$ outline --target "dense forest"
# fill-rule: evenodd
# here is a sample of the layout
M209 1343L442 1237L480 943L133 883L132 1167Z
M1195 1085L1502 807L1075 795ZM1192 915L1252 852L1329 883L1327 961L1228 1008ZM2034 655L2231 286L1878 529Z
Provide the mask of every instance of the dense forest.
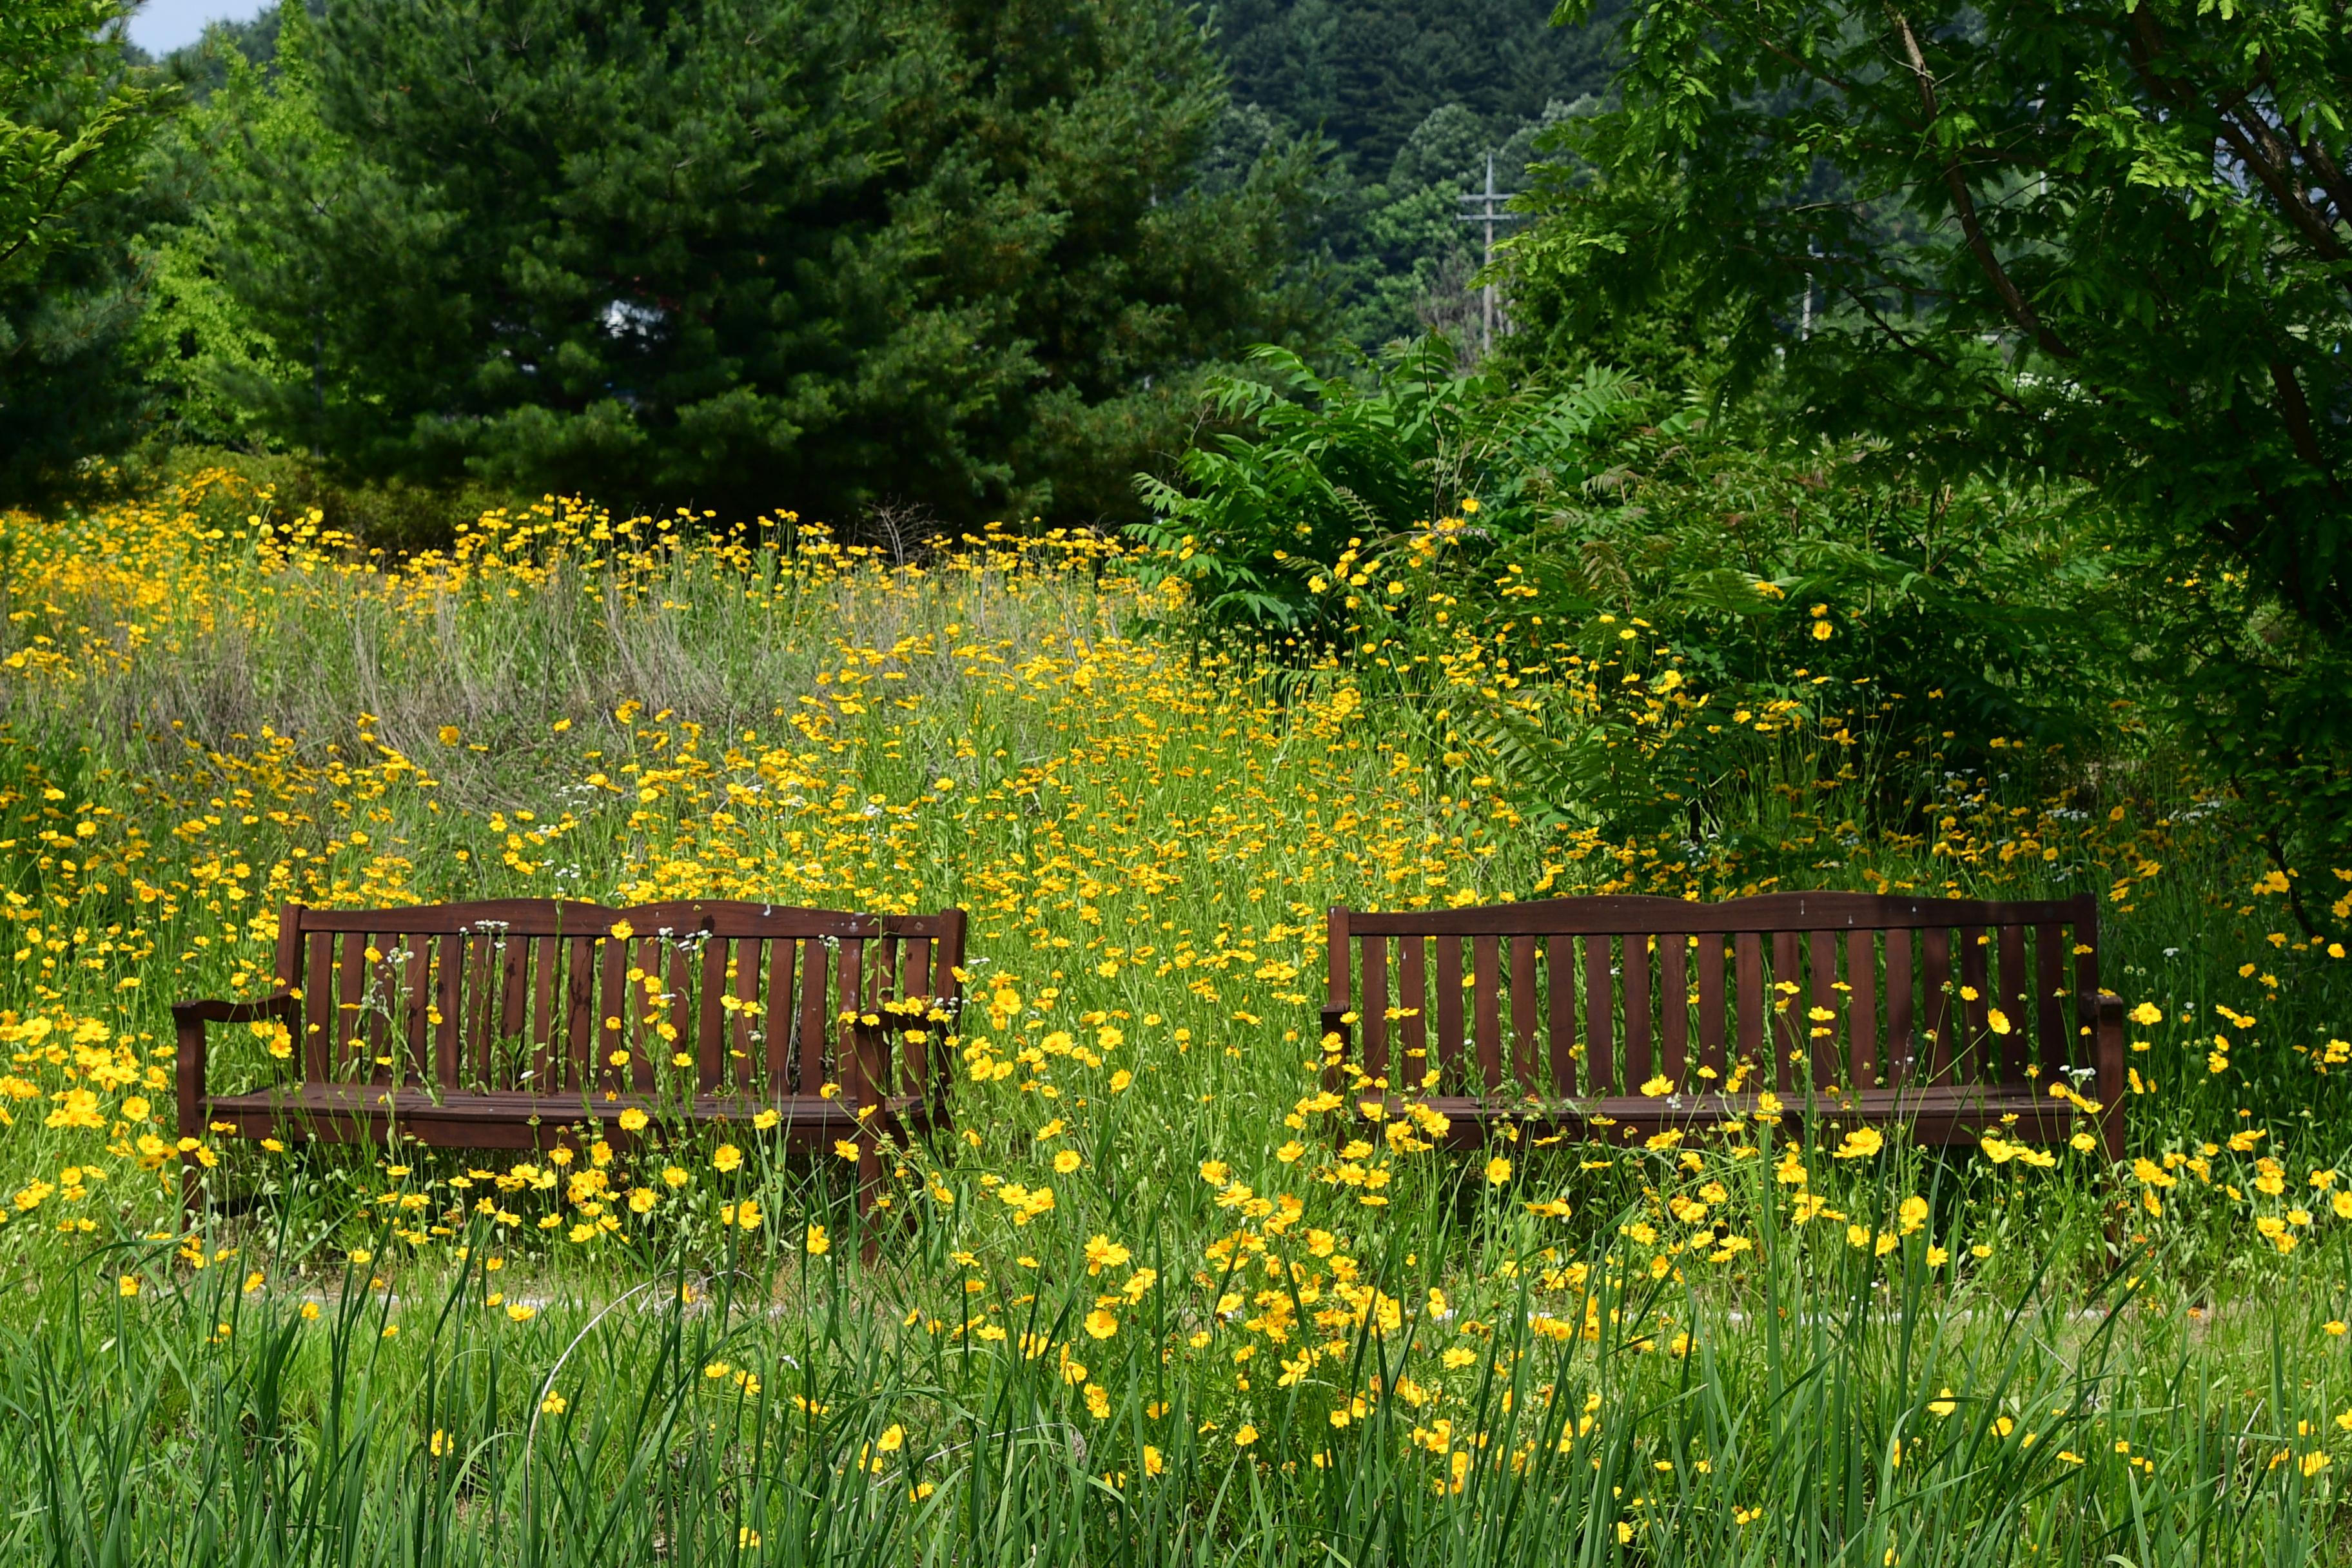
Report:
M1165 468L1183 441L1199 371L1268 338L1324 353L1445 330L1475 353L1481 239L1459 198L1495 168L1514 191L1541 131L1605 92L1605 26L1555 29L1541 4L1248 5L1201 14L1159 0L1108 7L728 5L648 13L549 1L511 8L312 2L224 25L164 62L84 56L81 75L128 70L178 106L139 139L145 178L79 207L83 245L57 247L5 297L0 486L21 499L58 493L91 456L213 445L304 457L301 483L367 497L383 530L431 530L435 496L569 488L748 514L787 496L814 514L850 517L879 504L956 521L1009 514L1114 522L1139 517L1130 475ZM708 44L740 24L758 48ZM649 180L653 159L692 178Z

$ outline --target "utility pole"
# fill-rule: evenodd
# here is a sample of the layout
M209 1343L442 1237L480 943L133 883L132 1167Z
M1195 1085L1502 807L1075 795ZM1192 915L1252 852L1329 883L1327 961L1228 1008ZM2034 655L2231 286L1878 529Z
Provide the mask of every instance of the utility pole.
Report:
M1465 194L1460 199L1465 207L1458 221L1484 225L1484 267L1490 269L1494 262L1496 224L1510 222L1515 215L1503 211L1503 205L1517 193L1501 193L1496 188L1495 154L1491 151L1486 154L1484 193ZM1491 352L1496 319L1497 296L1496 285L1490 278L1482 289L1483 354Z

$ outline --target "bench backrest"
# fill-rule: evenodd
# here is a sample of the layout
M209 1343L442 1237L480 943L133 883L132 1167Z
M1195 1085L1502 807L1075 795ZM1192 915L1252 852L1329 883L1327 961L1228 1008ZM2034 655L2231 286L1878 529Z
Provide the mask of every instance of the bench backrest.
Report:
M964 912L880 916L724 900L659 903L618 910L559 900L514 900L375 910L324 910L289 904L281 913L277 958L278 988L300 995L294 1032L303 1077L314 1080L433 1083L450 1092L528 1090L544 1094L651 1091L659 1063L690 1053L697 1092L813 1097L848 1071L874 1073L882 1094L931 1097L951 1066L942 1040L954 1028L964 934ZM866 1055L842 1053L844 1014L884 1020L866 1029Z
M1991 903L1843 893L1777 893L1710 905L1643 896L1597 897L1425 912L1329 911L1326 1034L1361 1040L1362 1069L1401 1092L1572 1097L1633 1093L1660 1076L1685 1093L1722 1088L1743 1063L1748 1089L2024 1082L2030 1073L2093 1066L2090 1003L2099 995L2095 900Z

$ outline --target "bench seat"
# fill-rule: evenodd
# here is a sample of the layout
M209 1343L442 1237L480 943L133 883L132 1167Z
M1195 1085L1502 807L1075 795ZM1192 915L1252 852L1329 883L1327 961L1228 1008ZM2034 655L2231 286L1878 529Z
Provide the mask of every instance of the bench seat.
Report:
M747 1135L760 1112L773 1110L780 1121L757 1135L782 1141L788 1150L825 1149L857 1131L858 1117L844 1100L796 1096L767 1098L747 1094L698 1094L687 1103L632 1093L584 1103L579 1095L492 1091L450 1094L379 1084L305 1082L241 1094L208 1096L205 1103L209 1126L242 1138L287 1137L330 1142L380 1142L394 1131L430 1145L460 1149L541 1150L576 1142L572 1129L595 1124L593 1133L625 1150L637 1141L617 1121L627 1109L642 1110L655 1125L739 1123ZM901 1095L880 1101L885 1132L921 1134L929 1131L929 1108L920 1098Z
M1465 1149L1483 1146L1496 1126L1510 1123L1529 1138L1564 1134L1580 1142L1632 1143L1671 1131L1689 1134L1713 1131L1728 1122L1759 1126L1760 1095L1596 1096L1573 1101L1461 1096L1387 1097L1358 1094L1351 1101L1360 1110L1379 1104L1383 1120L1402 1116L1411 1103L1423 1106L1448 1120L1443 1146ZM1896 1089L1875 1089L1843 1096L1782 1096L1775 1124L1782 1136L1799 1132L1810 1119L1824 1130L1900 1126L1916 1144L1974 1144L1987 1132L2028 1142L2061 1142L2078 1128L2074 1109L2067 1101L2026 1090L1990 1085L1935 1085Z

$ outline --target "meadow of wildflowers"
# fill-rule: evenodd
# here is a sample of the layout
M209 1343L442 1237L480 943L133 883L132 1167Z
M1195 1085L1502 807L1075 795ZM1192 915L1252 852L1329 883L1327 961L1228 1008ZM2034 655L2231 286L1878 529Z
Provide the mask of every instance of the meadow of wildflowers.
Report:
M448 552L388 563L215 471L136 504L5 523L0 744L0 1546L12 1563L2183 1563L2314 1561L2351 1543L2352 1162L2339 1133L2352 1011L2338 953L2283 930L2282 894L2189 781L2080 781L2042 798L1917 757L1927 833L1874 830L1856 782L1883 769L1864 716L1793 703L1738 716L1769 760L1753 816L1775 855L1606 832L1513 803L1508 760L1459 717L1480 696L1538 725L1624 712L1629 755L1675 759L1676 732L1705 728L1670 648L1547 661L1514 629L1386 613L1349 658L1186 639L1181 584L1099 538L988 532L903 562L785 518L735 533L557 502L482 519ZM1412 1122L1368 1127L1326 1088L1313 1020L1327 905L1429 905L1628 888L1722 897L1803 877L1823 885L1998 894L2095 886L2110 899L2109 980L2134 1007L2131 1160L1989 1140L1957 1154L1743 1131L1625 1149L1533 1140L1446 1156ZM510 1162L422 1150L174 1140L167 1003L265 990L278 902L367 904L517 894L636 901L706 895L894 911L961 904L974 916L951 1137L901 1160L871 1268L842 1163L779 1158L751 1123ZM1330 563L1374 604L1435 604L1436 530L1373 589L1365 560ZM217 1047L214 1081L231 1090L285 1069L268 1026ZM208 1205L189 1230L175 1197L183 1157L203 1164Z

